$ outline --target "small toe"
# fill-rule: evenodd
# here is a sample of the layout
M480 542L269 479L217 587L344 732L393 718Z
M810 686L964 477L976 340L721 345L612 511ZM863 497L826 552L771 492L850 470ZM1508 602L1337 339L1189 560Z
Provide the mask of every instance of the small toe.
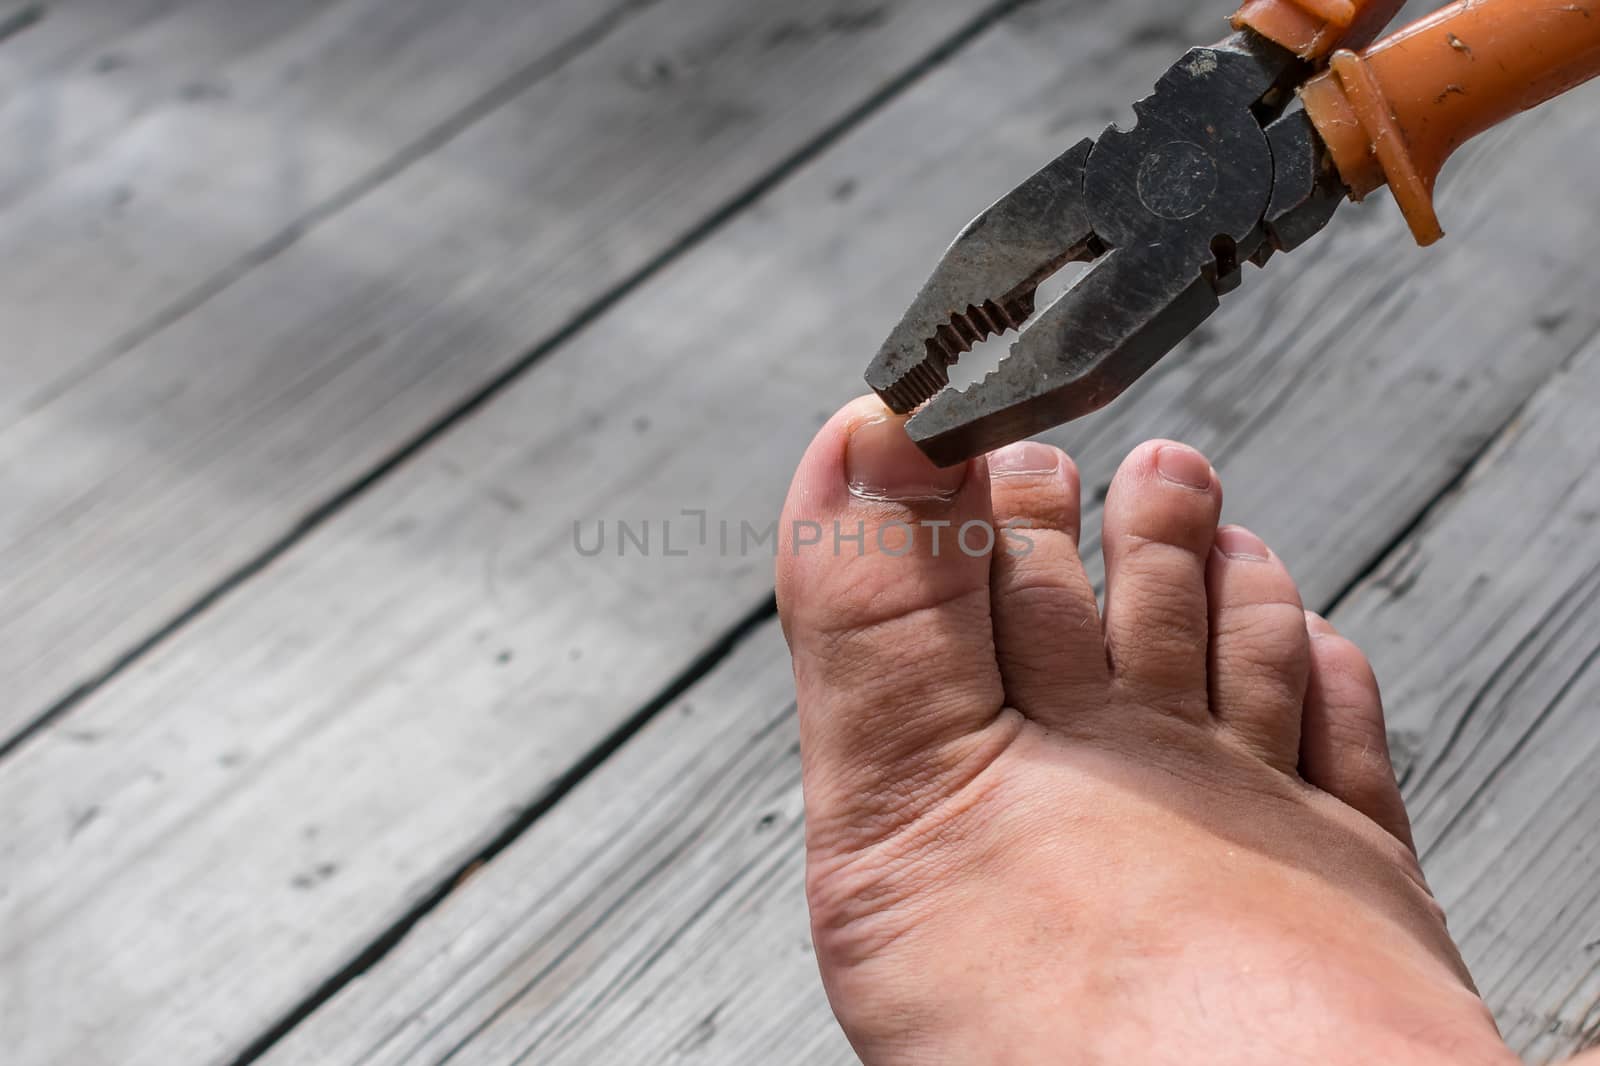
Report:
M1369 661L1356 645L1340 635L1328 621L1308 612L1305 617L1310 640L1310 673L1301 734L1300 771L1302 778L1368 817L1414 851L1411 827L1391 761L1379 688Z
M998 536L991 572L991 599L998 658L1008 702L1032 719L1052 726L1089 707L1102 706L1108 674L1098 603L1079 554L1080 484L1075 466L1064 452L1044 444L1030 442L1003 449L990 457L991 495Z
M1223 725L1259 757L1286 773L1293 773L1299 760L1301 720L1309 670L1310 642L1298 588L1284 565L1256 535L1237 526L1220 528L1208 566L1208 595L1211 620L1209 687L1212 712Z
M1123 463L1110 488L1106 503L1103 542L1106 566L1106 605L1104 617L1107 650L1115 682L1138 701L1199 718L1207 713L1207 660L1210 641L1205 574L1221 506L1221 487L1208 461L1191 447L1157 440L1140 447Z
M988 726L999 724L1004 704L990 617L990 554L981 531L992 526L987 471L982 460L942 471L925 459L881 403L869 397L847 407L821 430L799 466L782 519L777 580L780 615L794 661L808 799L815 799L819 823L864 827L915 814L915 805L936 795L980 759Z

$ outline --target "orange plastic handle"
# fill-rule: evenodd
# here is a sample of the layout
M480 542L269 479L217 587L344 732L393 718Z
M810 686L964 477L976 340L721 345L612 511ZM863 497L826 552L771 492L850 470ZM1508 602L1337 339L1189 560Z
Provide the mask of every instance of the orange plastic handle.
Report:
M1372 42L1404 6L1405 0L1246 0L1232 19L1236 29L1249 28L1308 60L1319 59L1339 47L1360 48Z
M1427 246L1444 235L1433 206L1433 188L1445 161L1465 142L1521 111L1533 108L1600 74L1600 0L1461 0L1379 42L1362 54L1335 52L1328 71L1309 81L1300 91L1308 113L1327 144L1333 161L1355 200L1388 183L1419 243Z

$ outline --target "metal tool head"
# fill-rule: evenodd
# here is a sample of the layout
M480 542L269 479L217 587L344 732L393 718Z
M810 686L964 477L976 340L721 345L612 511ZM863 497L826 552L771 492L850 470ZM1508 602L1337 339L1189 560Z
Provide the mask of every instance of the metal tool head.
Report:
M1092 412L1115 399L1217 308L1220 295L1237 286L1242 261L1264 262L1280 238L1296 244L1325 224L1338 200L1309 123L1264 129L1262 121L1276 117L1302 65L1292 54L1246 31L1214 46L1193 49L1167 72L1152 95L1134 106L1139 121L1130 131L1111 126L1097 141L1080 142L978 217L960 235L868 370L867 381L893 410L915 412L907 431L932 459L949 465ZM1009 354L992 374L964 390L949 387L949 367L982 338L1020 329ZM1050 306L1034 316L1037 287L1068 262L1094 260L1092 268ZM1278 180L1274 150L1293 155Z
M1094 142L1086 139L1039 171L969 223L946 252L935 271L869 368L866 381L895 412L907 413L949 386L948 368L982 339L1018 329L1034 314L1037 287L1069 262L1093 259L1103 251L1094 238L1082 198L1083 175Z

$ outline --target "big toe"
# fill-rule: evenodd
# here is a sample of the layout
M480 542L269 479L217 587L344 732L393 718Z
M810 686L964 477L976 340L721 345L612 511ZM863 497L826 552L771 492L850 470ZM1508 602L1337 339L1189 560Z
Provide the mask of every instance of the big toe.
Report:
M929 464L878 400L867 398L847 406L821 430L799 466L784 513L777 577L780 613L794 662L811 832L821 836L892 831L975 772L1004 742L1004 696L995 656L989 590L991 515L987 470L981 460L943 471ZM845 850L865 842L843 840Z
M1103 543L1106 567L1105 637L1115 684L1137 702L1198 719L1208 714L1207 665L1210 626L1207 608L1206 572L1221 507L1221 487L1209 462L1195 450L1169 441L1153 441L1138 448L1124 462L1110 487L1105 509Z

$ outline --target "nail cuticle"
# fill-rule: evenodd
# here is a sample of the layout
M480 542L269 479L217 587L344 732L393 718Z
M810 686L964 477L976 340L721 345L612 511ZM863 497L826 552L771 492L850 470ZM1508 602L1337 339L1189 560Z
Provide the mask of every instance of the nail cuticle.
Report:
M863 484L852 483L848 485L848 492L856 498L864 501L878 503L947 503L953 501L960 492L956 491L949 492L929 490L925 492L914 491L909 492L901 491L895 492Z
M990 468L991 478L998 480L1029 478L1043 478L1055 476L1059 473L1061 468L1059 462L1055 465L1047 468L1021 469Z
M1043 478L1058 474L1061 468L1061 453L1050 446L1035 442L1021 442L990 454L988 462L991 479L1024 478Z
M1258 537L1247 529L1234 526L1225 526L1217 531L1215 546L1218 551L1229 559L1247 562L1269 562L1271 558L1270 548Z

